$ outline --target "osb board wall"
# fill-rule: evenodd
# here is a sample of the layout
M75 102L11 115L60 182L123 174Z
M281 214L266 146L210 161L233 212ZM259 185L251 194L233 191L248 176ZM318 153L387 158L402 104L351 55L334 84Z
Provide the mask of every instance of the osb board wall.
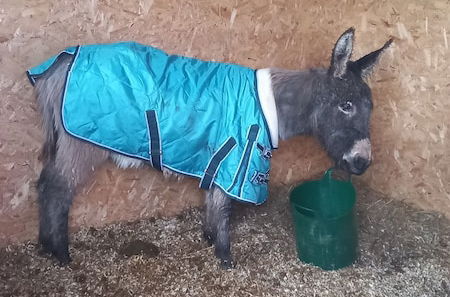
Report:
M354 55L358 57L383 44L390 35L396 38L395 46L389 50L371 80L375 104L372 126L374 164L362 178L370 186L393 198L402 199L426 209L434 209L450 215L449 132L448 128L449 60L448 38L450 6L447 1L332 1L254 0L245 1L109 0L50 1L28 0L0 0L0 244L35 237L37 228L37 212L35 183L41 167L37 158L42 138L32 90L24 74L24 70L35 65L69 45L129 40L134 40L162 48L169 52L205 59L238 63L254 68L272 66L291 68L304 68L328 65L332 45L339 34L352 25L357 29L357 40ZM180 183L169 182L151 170L118 170L109 164L97 172L96 177L75 200L71 215L71 226L99 225L118 220L132 220L145 217L173 215L188 207L201 204L202 199L196 181L189 179ZM273 161L272 184L292 184L318 174L331 163L315 142L308 138L298 138L282 144Z

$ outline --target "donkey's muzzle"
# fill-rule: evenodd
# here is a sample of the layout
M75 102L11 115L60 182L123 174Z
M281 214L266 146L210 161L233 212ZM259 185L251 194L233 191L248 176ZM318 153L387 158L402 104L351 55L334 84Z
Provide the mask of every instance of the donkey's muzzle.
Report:
M368 138L356 141L351 149L348 153L344 154L343 159L345 166L348 172L354 174L359 175L363 174L370 165L372 160L371 151L371 146L370 141Z
M365 158L361 157L356 157L353 161L353 163L351 167L352 173L359 175L363 173L364 173L371 163L371 161Z
M349 160L343 160L338 164L340 168L346 171L350 174L360 175L364 173L370 165L372 161L362 157L356 157L356 158Z

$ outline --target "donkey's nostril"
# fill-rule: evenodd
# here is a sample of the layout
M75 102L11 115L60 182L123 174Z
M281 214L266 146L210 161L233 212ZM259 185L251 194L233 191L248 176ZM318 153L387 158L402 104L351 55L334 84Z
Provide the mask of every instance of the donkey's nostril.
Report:
M358 170L359 171L364 171L368 166L370 162L368 159L358 156L354 159L353 164L354 168Z

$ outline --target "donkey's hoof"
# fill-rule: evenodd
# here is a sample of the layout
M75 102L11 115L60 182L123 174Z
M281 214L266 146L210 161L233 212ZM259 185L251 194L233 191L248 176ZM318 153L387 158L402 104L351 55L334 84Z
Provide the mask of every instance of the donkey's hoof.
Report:
M41 254L49 253L50 255L52 252L53 248L52 246L49 238L41 235L39 235L39 237L38 242L40 247L39 252Z
M52 254L52 252L50 248L48 246L41 244L38 248L37 250L38 254L38 255L43 256L47 255Z
M235 268L235 264L233 260L231 259L222 259L220 262L220 267L225 270L233 269Z
M203 231L203 237L209 246L211 246L215 243L215 239L213 235L209 232L207 231Z
M69 264L72 260L69 254L70 253L64 253L66 254L59 255L55 253L54 254L54 255L57 259L59 263L60 266L65 266Z
M50 248L48 246L42 245L41 246L37 251L38 255L42 256L43 257L56 258L60 266L65 266L71 262L72 261L70 256L68 252L60 252L54 251Z
M70 263L71 261L71 259L67 245L62 247L56 247L56 248L52 250L52 254L59 262L60 266L64 266Z
M49 252L49 250L42 246L40 246L37 250L37 254L42 257L50 257L52 254L50 250Z

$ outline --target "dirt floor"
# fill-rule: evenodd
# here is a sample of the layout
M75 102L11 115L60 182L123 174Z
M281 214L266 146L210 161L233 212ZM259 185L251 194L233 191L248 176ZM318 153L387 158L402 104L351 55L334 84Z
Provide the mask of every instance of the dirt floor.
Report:
M199 210L193 209L176 218L165 220L161 219L111 225L101 229L87 228L72 234L71 251L73 262L67 267L59 267L55 262L40 254L36 244L30 243L0 249L0 296L309 296L409 296L450 296L450 221L440 215L417 210L398 202L389 200L357 183L358 193L358 209L361 255L357 263L351 267L329 272L301 263L296 257L291 218L287 198L288 188L273 188L271 198L267 204L257 207L234 205L235 213L233 221L233 254L237 264L235 269L227 271L220 269L211 249L202 239L200 230L201 214Z

